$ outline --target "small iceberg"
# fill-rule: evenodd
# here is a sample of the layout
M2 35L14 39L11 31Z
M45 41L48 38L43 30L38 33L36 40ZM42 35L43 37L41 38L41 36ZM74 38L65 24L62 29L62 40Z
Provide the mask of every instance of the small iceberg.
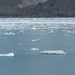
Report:
M50 50L46 51L42 51L39 53L44 54L56 55L63 55L67 54L67 53L61 50Z
M41 39L33 39L32 42L34 42L39 40Z
M39 48L32 48L29 50L39 50Z
M4 34L6 35L17 35L15 33L11 32L7 33Z
M5 56L9 57L14 56L14 53L12 52L10 53L4 54L0 54L0 56Z
M19 43L19 45L22 45L22 43Z
M32 39L32 42L37 41L35 38L33 41Z

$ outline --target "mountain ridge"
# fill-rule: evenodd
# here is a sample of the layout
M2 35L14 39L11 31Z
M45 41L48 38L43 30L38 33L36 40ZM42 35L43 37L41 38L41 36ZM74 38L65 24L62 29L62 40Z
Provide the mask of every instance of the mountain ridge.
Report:
M44 3L45 2L48 0L22 0L22 2L23 6L34 5L38 4L40 2Z
M15 3L12 4L12 2L10 3L10 0L8 0L9 2L9 4L7 1L7 0L5 1L8 3L7 5L9 5L5 7L3 6L4 2L1 7L1 4L0 6L0 17L75 17L75 0L46 0L48 1L44 0L16 0L16 2L13 1L15 0L11 0ZM26 1L30 1L29 5L27 4L26 6L24 2ZM4 0L0 0L0 5L2 2ZM38 2L35 2L36 1Z

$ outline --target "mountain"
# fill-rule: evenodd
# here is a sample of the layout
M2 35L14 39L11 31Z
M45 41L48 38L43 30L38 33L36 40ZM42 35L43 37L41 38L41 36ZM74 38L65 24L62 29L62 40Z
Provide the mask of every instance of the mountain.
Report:
M40 2L44 3L45 2L48 0L22 0L22 4L23 6L34 5L38 4Z
M40 2L44 3L45 2L48 0L0 0L0 8L11 8L9 7L13 8L20 7L25 7L31 5L35 5L39 3Z
M18 8L20 8L20 9L31 5L35 5L39 3L40 2L44 3L45 2L48 0L0 0L0 17L11 17L20 16L20 12L18 12Z
M75 17L75 0L10 0L12 1L8 0L0 0L0 17Z
M19 4L23 3L20 1L22 0L0 0L0 15L3 14L2 16L8 13L9 14L17 12L16 8L18 5Z

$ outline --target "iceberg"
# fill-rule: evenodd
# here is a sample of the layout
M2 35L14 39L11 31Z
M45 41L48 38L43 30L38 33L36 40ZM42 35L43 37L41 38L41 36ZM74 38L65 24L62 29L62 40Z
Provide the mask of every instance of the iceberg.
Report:
M0 54L0 56L8 56L9 57L14 56L14 53L12 52L10 53L4 54Z
M35 38L33 41L32 39L32 42L37 41Z
M41 39L33 39L32 42L40 40Z
M17 35L15 33L11 32L7 33L4 34L6 35Z
M50 50L46 51L42 51L39 53L44 54L56 55L63 55L67 54L67 53L61 50Z
M35 50L39 50L39 48L31 48L30 50L34 51Z

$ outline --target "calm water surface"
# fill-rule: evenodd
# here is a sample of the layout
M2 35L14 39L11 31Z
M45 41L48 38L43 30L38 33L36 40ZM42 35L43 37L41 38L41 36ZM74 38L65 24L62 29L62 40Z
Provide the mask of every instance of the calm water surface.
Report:
M15 56L11 57L12 56L0 56L0 75L75 75L75 18L0 18L0 54L7 54L13 52ZM40 54L41 51L45 51L48 50L62 50L68 53L65 55L48 55Z

